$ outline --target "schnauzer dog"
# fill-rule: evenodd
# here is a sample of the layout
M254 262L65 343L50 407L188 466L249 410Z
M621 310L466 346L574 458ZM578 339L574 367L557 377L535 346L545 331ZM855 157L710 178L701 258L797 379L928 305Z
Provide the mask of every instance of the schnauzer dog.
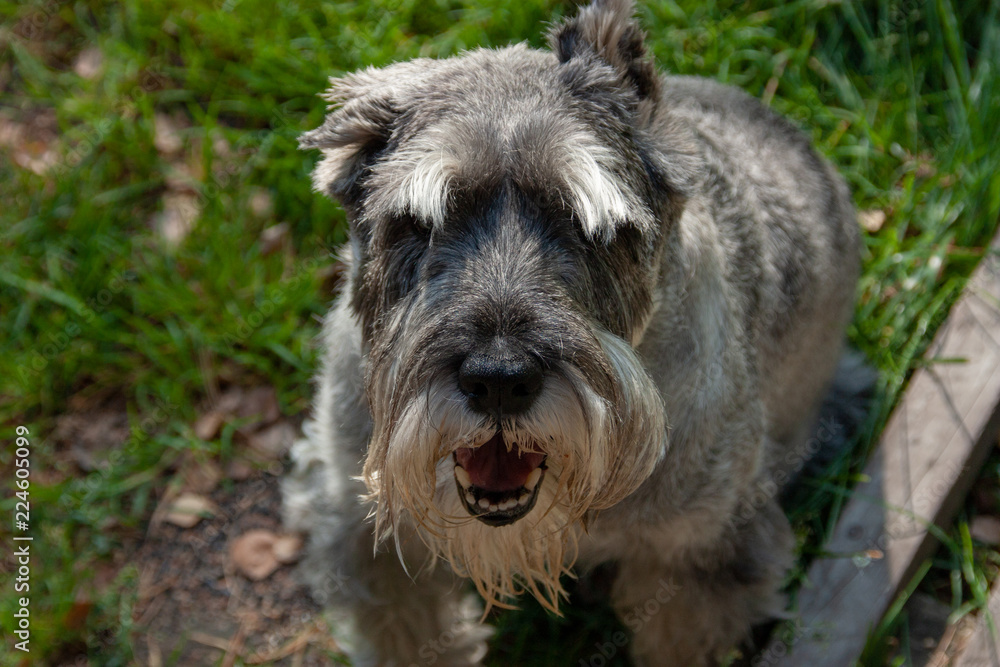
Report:
M820 405L834 380L854 299L860 236L847 186L792 125L738 90L696 78L657 75L628 0L597 0L551 31L551 52L518 45L371 68L331 81L329 116L300 142L323 153L314 173L315 189L342 202L350 224L345 285L324 324L314 419L293 451L294 469L284 483L286 522L311 534L303 570L317 594L335 611L355 665L470 665L482 660L488 634L479 598L460 583L468 578L490 608L527 591L553 611L566 602L560 576L611 562L617 567L610 600L632 632L629 651L637 665L714 665L751 627L784 609L779 587L792 557L793 537L775 496L807 456ZM631 624L626 614L656 598L658 612Z

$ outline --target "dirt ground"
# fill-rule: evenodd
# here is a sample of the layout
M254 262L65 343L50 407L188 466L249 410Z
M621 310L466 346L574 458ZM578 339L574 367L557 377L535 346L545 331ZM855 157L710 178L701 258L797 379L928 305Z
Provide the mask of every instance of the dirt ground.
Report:
M154 520L147 537L135 557L140 573L139 599L135 609L135 660L143 665L234 665L238 657L245 664L272 664L316 667L335 664L328 655L336 650L320 614L320 608L294 577L294 565L283 565L257 582L238 571L230 556L235 539L256 529L281 534L279 479L267 472L257 472L247 479L214 491L209 498L218 510L190 529Z
M281 415L273 389L229 387L215 396L192 428L197 437L208 442L218 436L224 425L235 421L234 456L226 464L196 447L181 453L158 477L154 487L155 508L145 529L123 529L114 522L108 527L123 544L112 563L101 564L92 586L99 591L112 583L125 566L136 567L139 590L123 591L123 595L134 594L131 640L133 664L151 667L254 664L316 667L337 664L340 653L322 617L321 610L294 575L302 537L282 531L280 484L289 447L300 431L299 420ZM122 397L91 397L71 403L71 411L57 419L54 437L62 474L87 474L109 465L109 454L123 447L129 436L128 414ZM83 658L86 648L71 642L52 660L54 665L96 665ZM81 624L92 604L80 603Z

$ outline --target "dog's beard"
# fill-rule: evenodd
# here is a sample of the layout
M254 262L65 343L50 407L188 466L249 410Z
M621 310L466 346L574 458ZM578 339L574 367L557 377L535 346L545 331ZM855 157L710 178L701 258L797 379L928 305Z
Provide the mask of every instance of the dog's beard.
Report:
M493 419L470 410L453 377L431 378L404 400L399 390L399 356L373 372L370 388L375 427L364 468L365 483L376 506L376 534L380 541L393 534L402 560L399 523L405 512L434 557L444 558L458 574L470 577L488 605L510 606L502 600L529 591L545 607L557 612L559 601L565 594L559 579L575 562L579 521L589 512L612 506L634 491L649 475L666 450L666 428L661 397L631 348L621 339L601 331L597 335L613 375L614 395L600 396L576 367L563 365L559 373L547 376L544 390L525 414L496 423ZM506 525L489 525L471 515L455 478L456 452L473 450L489 444L506 447L510 455L544 454L543 472L528 513Z

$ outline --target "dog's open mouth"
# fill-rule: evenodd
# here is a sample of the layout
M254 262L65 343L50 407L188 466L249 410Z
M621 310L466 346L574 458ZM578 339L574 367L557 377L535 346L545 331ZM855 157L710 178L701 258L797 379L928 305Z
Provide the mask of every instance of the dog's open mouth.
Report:
M455 467L454 472L459 495L471 515L491 526L499 526L511 523L526 515L535 504L545 471L545 454L521 451L515 446L508 448L499 431L492 439L475 448L460 448L454 452Z

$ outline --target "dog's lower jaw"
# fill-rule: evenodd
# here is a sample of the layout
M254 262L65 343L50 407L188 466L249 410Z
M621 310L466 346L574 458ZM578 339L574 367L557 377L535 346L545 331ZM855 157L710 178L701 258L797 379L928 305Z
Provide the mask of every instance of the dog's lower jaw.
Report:
M485 524L496 527L510 524L526 516L534 507L540 492L540 486L546 469L544 463L530 473L523 486L508 492L492 493L473 486L464 468L456 464L455 477L457 491L469 514Z

